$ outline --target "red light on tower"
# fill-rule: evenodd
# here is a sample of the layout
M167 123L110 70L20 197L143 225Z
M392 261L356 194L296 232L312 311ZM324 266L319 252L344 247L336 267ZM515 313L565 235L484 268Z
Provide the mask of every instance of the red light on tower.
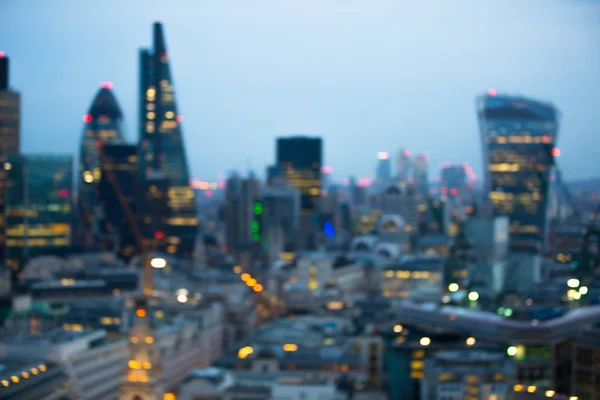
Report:
M103 147L103 142L101 140L97 140L99 141L96 141L96 147L99 148Z
M0 51L0 58L4 58L5 57L5 53L2 51Z
M60 190L59 191L59 197L63 198L67 198L69 193L67 189L62 189Z
M451 196L456 196L458 194L458 190L455 188L451 188L450 191L449 190Z
M165 236L163 232L161 231L156 231L154 235L154 237L158 240L162 239Z
M183 120L183 116L181 115L177 115L176 118L176 122L181 123Z
M93 119L91 115L89 114L87 114L83 116L83 120L85 123L89 123L92 122Z
M553 148L552 151L552 156L555 157L559 157L561 154L561 152L559 148Z
M332 167L328 166L324 166L321 168L321 172L324 174L331 174L333 170Z
M409 157L410 155L410 151L408 150L403 150L402 152L402 156L405 157Z
M102 82L101 84L101 88L106 89L112 89L113 85L113 83L109 81L105 82Z
M487 92L488 96L492 96L490 97L496 96L497 93L496 89L492 88L489 88Z

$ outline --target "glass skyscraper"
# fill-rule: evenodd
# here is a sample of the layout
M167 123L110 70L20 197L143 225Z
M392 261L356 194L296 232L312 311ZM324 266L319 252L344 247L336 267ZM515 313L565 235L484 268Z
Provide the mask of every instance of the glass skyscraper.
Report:
M6 263L15 272L19 271L28 259L37 255L53 253L71 247L72 231L72 184L72 156L40 156L29 155L9 157L7 162L11 167L7 170L6 201Z
M558 133L558 112L553 105L525 98L499 95L493 89L486 95L478 98L478 112L483 148L485 171L485 186L493 214L509 216L510 222L510 245L513 250L541 250L545 247L547 224L547 206L551 171L554 165L555 145Z
M169 66L169 60L164 37L162 24L156 22L153 27L153 49L142 49L140 53L140 168L144 175L159 172L169 181L168 197L169 215L167 222L167 252L183 255L192 255L198 228L198 219L196 213L195 193L189 184L188 166L181 127L182 117L178 115L175 94Z
M99 148L106 144L119 144L124 142L124 136L122 132L122 124L123 114L111 89L112 83L105 82L101 87L94 98L87 114L83 116L84 127L80 150L78 189L78 203L80 216L85 228L87 246L94 244L93 230L98 210L98 184L101 178L99 154Z

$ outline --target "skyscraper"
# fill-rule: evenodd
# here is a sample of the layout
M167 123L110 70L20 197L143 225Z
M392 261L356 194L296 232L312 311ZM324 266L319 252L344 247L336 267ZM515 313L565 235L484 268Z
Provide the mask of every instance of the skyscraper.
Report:
M124 142L124 136L122 132L122 123L123 115L114 95L111 89L113 85L109 82L105 82L97 92L87 113L83 116L84 127L80 150L79 165L78 201L79 211L85 230L86 242L87 246L94 245L93 228L98 206L98 184L101 178L100 168L99 149L106 144L119 144Z
M414 184L417 191L419 193L422 195L427 195L429 190L428 176L429 160L428 154L425 153L421 154L417 154L414 159L413 168L413 172Z
M510 221L510 244L512 250L527 249L536 249L540 251L545 245L547 222L547 204L550 174L554 163L555 149L558 133L558 112L553 105L525 98L499 95L491 89L487 94L478 98L478 111L485 166L485 187L495 215L507 215Z
M284 138L278 138L276 152L277 164L285 178L291 186L297 188L300 192L301 199L300 209L301 213L300 224L301 247L316 248L315 235L319 229L318 208L322 184L321 174L322 160L322 139L298 136Z
M72 156L38 156L28 155L26 156L10 156L6 162L5 168L7 172L6 199L6 264L16 273L21 270L27 260L31 257L47 253L53 253L71 246L72 230L71 222L72 186Z
M385 152L380 152L377 154L378 162L376 172L376 179L378 183L383 183L387 182L391 179L392 175L392 167L390 158L389 153Z
M412 164L410 156L410 151L407 149L402 149L399 154L397 161L397 177L401 183L406 183L410 177Z
M4 263L5 259L5 194L6 180L9 164L7 164L7 157L19 154L20 138L20 94L14 91L9 88L9 59L4 52L0 51L0 263Z
M123 201L135 217L134 223L139 225L140 221L138 207L139 202L135 202L139 188L139 182L137 149L136 145L105 145L100 148L100 179L98 183L98 196L101 204L97 220L97 229L101 248L108 250L116 250L120 258L127 260L134 256L137 248L137 244L132 225L123 206Z
M195 193L190 186L187 160L181 127L182 117L178 115L174 89L172 81L162 24L156 22L153 27L153 50L143 49L140 53L140 165L144 175L154 172L159 172L169 180L168 199L170 214L167 227L167 241L170 245L169 252L190 256L193 252L198 226L198 219L196 213Z

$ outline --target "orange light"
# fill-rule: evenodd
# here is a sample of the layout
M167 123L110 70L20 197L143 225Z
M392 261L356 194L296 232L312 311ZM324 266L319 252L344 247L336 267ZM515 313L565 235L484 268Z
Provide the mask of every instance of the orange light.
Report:
M146 316L146 312L145 310L140 308L136 310L136 315L141 318L145 317Z
M260 284L256 284L253 288L254 291L258 293L263 291L263 286Z
M561 154L561 152L559 148L553 148L552 151L552 156L557 157L559 157Z
M251 280L251 276L247 273L243 273L245 274L242 274L240 278L241 278L241 280L245 282L249 280L250 278Z
M253 287L258 284L257 283L256 279L252 278L247 281L246 282L247 286L252 287Z

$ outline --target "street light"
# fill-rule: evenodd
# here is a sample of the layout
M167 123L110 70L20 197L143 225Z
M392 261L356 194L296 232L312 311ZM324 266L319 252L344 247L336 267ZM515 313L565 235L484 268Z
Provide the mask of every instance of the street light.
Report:
M154 268L158 269L162 269L166 267L167 265L167 263L165 259L163 258L153 258L151 261L151 266Z
M451 283L450 285L449 283L448 290L451 292L457 292L459 289L459 285L456 283Z
M567 283L568 287L572 288L576 288L580 285L580 281L579 280L575 278L572 278L567 281Z
M479 294L476 292L470 292L468 295L468 299L472 301L477 301L479 297Z
M582 295L586 295L588 292L588 287L586 286L581 286L579 289L579 293Z

